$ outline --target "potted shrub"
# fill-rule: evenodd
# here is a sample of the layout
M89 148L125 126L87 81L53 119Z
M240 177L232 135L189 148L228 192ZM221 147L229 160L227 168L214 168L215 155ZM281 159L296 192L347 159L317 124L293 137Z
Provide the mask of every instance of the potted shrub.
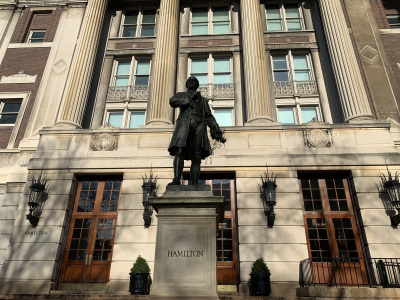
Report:
M259 258L253 263L250 276L251 276L251 295L256 296L267 296L269 295L271 291L270 282L270 275L271 275L270 271L265 262L263 258Z
M150 270L149 266L146 260L139 255L130 271L130 277L129 292L133 295L148 295L150 286L151 285Z

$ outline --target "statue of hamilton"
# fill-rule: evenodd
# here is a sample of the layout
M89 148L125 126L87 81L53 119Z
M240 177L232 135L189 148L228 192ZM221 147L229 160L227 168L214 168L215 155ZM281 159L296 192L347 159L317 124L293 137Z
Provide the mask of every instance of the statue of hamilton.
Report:
M187 92L180 92L170 98L170 105L174 108L180 108L180 113L176 123L176 127L170 144L168 150L170 154L175 157L173 162L174 174L174 180L168 185L180 185L182 173L184 165L184 160L191 160L190 177L192 186L198 184L201 161L212 154L212 150L210 144L207 134L207 125L210 129L211 137L223 143L227 141L222 137L222 132L217 123L212 113L207 101L197 90L199 86L199 80L195 77L191 75L186 82Z

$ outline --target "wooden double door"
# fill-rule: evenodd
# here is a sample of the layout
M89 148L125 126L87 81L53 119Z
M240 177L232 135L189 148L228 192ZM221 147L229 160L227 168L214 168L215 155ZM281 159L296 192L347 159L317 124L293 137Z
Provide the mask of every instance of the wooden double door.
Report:
M314 283L325 284L357 285L364 284L368 282L361 244L359 230L356 221L354 209L349 186L349 180L345 175L339 174L332 174L328 176L302 176L299 181L302 193L304 219L312 274Z
M109 281L109 276L111 264L114 241L121 187L121 181L117 178L94 178L79 182L67 241L67 245L63 259L60 279L60 283L105 283Z

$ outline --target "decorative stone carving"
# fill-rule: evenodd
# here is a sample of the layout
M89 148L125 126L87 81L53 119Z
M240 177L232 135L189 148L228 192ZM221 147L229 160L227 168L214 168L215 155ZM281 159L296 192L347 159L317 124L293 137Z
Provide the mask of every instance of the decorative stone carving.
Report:
M366 62L371 65L373 65L377 62L379 58L379 54L377 50L367 45L360 51L361 56L365 62Z
M118 135L117 133L109 132L104 132L102 133L96 134L92 134L90 145L90 149L93 151L116 151L118 148ZM115 127L108 123L104 125L99 127L98 129L103 130L110 130L117 129L117 127Z
M320 148L331 147L333 144L331 129L323 128L326 124L323 122L319 121L314 117L311 121L305 124L308 127L312 127L303 130L303 134L305 146L311 148ZM320 128L314 128L318 126Z
M25 74L24 70L21 70L16 74L8 76L2 76L0 80L0 84L6 84L30 83L35 83L37 76L38 75L31 75Z

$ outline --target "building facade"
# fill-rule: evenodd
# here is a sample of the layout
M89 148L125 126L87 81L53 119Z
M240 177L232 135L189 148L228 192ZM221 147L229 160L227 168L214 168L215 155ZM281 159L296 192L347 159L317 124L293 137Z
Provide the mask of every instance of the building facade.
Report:
M186 90L185 81L191 74L199 78L201 94L209 100L209 105L227 140L225 144L213 143L213 155L202 162L202 183L211 184L214 195L225 196L224 222L220 224L217 240L218 291L247 295L251 264L262 256L271 270L272 296L293 296L300 285L330 285L333 279L322 275L340 265L357 270L354 276L344 271L340 285L380 286L375 259L381 259L388 269L400 262L400 237L390 217L397 214L381 184L380 174L396 173L400 166L400 4L394 0L248 0L212 1L60 0L56 1L4 0L0 4L0 293L46 293L58 289L98 289L113 293L128 293L129 270L139 254L154 268L157 219L155 211L146 227L143 218L143 177L156 176L159 196L173 177L172 160L167 151L178 113L169 104L169 97ZM276 176L275 223L266 216L260 195L261 176ZM48 179L46 193L32 214L40 218L36 227L26 219L32 180L39 177Z

